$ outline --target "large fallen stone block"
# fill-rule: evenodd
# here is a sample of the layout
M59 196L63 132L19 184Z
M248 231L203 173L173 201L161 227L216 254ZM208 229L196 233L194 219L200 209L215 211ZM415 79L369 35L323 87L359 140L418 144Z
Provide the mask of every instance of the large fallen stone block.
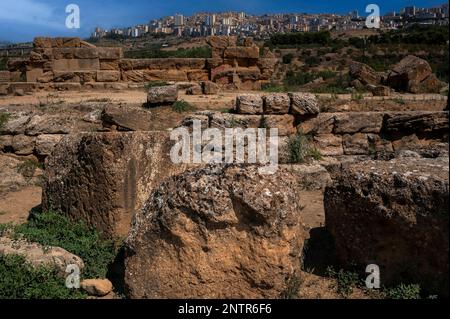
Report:
M420 285L424 293L448 295L449 239L449 163L447 157L434 159L416 158L406 158L387 161L371 161L345 166L332 174L333 184L326 188L324 199L327 228L334 237L338 258L345 267L355 263L363 271L368 264L378 264L380 271L381 285L387 286L402 283L415 283Z
M140 108L135 107L117 106L107 106L103 111L101 115L103 126L108 127L115 125L118 130L127 131L147 131L151 130L152 126L152 114L147 110Z
M415 111L411 111L409 112L399 112L387 113L384 128L387 133L392 134L398 133L405 135L415 133L415 134L422 133L440 133L448 132L449 124L449 112L443 112Z
M114 132L110 133L95 133L75 134L68 136L61 140L55 148L51 156L47 158L43 190L43 209L57 211L75 220L83 220L89 225L97 228L106 237L125 236L129 231L133 215L141 209L150 192L166 178L174 174L183 172L188 166L183 164L172 164L169 154L173 144L167 132L133 132L125 133Z
M396 90L399 91L415 93L438 93L441 87L440 83L432 73L432 69L428 62L425 60L412 55L409 55L396 64L390 72L387 79L387 84Z
M372 68L365 64L360 62L352 61L350 64L349 69L349 73L351 77L358 80L364 85L379 85L382 80L382 74L373 70Z
M167 180L151 193L142 211L137 214L125 245L125 291L129 298L278 298L286 290L286 282L300 271L300 258L305 232L301 224L301 202L299 181L291 167L280 167L274 175L259 175L257 166L221 166L190 171Z
M151 106L155 106L167 104L172 104L177 101L178 97L178 89L177 85L166 85L168 86L152 87L150 88L148 92L147 99L147 103Z

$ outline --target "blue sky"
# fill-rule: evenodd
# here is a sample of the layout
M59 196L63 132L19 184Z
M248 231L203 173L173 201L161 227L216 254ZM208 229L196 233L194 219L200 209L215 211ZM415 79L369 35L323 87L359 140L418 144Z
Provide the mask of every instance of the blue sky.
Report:
M9 41L13 42L28 41L39 35L56 36L76 36L87 37L96 26L107 28L128 26L141 23L146 23L151 19L173 14L177 12L187 15L197 12L214 11L243 11L254 14L269 13L298 12L306 12L310 13L327 12L345 13L355 9L364 14L365 6L373 2L380 6L382 13L395 10L396 11L405 6L412 5L423 7L433 6L443 4L446 0L307 0L197 0L193 1L185 0L67 0L0 0L0 41ZM64 8L71 3L79 4L81 17L81 28L77 30L70 30L64 27L67 14Z

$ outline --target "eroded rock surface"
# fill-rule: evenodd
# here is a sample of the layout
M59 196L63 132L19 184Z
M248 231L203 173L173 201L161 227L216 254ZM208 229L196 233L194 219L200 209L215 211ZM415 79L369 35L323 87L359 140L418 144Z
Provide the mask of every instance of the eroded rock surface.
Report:
M324 201L327 227L334 237L338 256L341 262L347 266L356 263L364 267L370 264L376 264L380 267L381 283L387 286L400 283L418 283L426 291L430 293L448 295L449 211L449 178L448 157L440 157L435 159L417 158L400 158L389 161L371 161L350 165L344 165L332 174L334 181L325 191Z
M259 175L257 166L228 166L224 167L208 167L175 176L163 183L152 193L145 206L136 216L132 230L126 242L125 283L128 296L132 298L278 298L286 287L286 280L300 270L300 259L305 233L300 223L301 213L300 183L296 174L289 166L282 167L273 175Z

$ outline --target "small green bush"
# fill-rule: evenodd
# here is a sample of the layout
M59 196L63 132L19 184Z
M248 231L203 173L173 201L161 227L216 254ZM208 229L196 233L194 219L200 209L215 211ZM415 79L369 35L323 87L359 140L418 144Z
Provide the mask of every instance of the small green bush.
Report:
M298 296L301 286L301 280L299 275L295 274L294 274L286 280L286 286L284 291L282 292L281 297L283 299L294 299L298 298Z
M361 281L358 274L350 271L345 271L341 268L337 273L333 267L327 267L327 275L337 280L337 292L345 297L349 295L353 292L353 288L358 287Z
M420 299L420 286L416 284L411 284L407 285L403 284L401 284L397 286L397 287L385 289L386 298L389 299Z
M288 138L287 146L288 156L289 156L288 161L291 163L302 163L311 158L316 159L321 159L320 151L315 148L311 140L311 137L306 135L300 132Z
M38 243L44 246L55 246L60 247L82 258L85 264L82 274L83 278L105 278L108 270L108 265L114 260L117 251L114 241L110 240L103 240L98 232L94 229L87 226L81 221L72 222L66 217L58 213L52 212L46 212L44 213L33 213L27 223L16 226L11 226L13 231L16 236L21 236L29 241Z
M289 53L285 55L282 58L282 62L285 64L290 64L292 61L294 57L295 56L291 53Z
M2 130L4 125L7 123L10 117L10 114L3 112L1 112L0 115L0 130Z
M85 294L79 290L69 289L65 286L65 279L58 277L56 270L42 266L38 267L34 267L25 261L24 257L15 255L0 255L0 299L77 299L86 298Z
M180 101L176 101L172 106L172 110L176 112L181 113L185 112L194 111L195 109L192 105L187 102L183 100L178 100Z

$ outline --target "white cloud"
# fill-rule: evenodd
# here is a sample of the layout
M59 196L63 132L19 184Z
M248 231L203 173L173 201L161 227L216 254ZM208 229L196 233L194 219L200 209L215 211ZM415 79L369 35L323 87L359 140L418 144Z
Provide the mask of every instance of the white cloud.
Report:
M65 13L63 5L60 10L47 4L34 0L18 0L6 1L2 0L0 3L0 21L16 24L23 24L39 26L45 26L54 29L64 29Z

